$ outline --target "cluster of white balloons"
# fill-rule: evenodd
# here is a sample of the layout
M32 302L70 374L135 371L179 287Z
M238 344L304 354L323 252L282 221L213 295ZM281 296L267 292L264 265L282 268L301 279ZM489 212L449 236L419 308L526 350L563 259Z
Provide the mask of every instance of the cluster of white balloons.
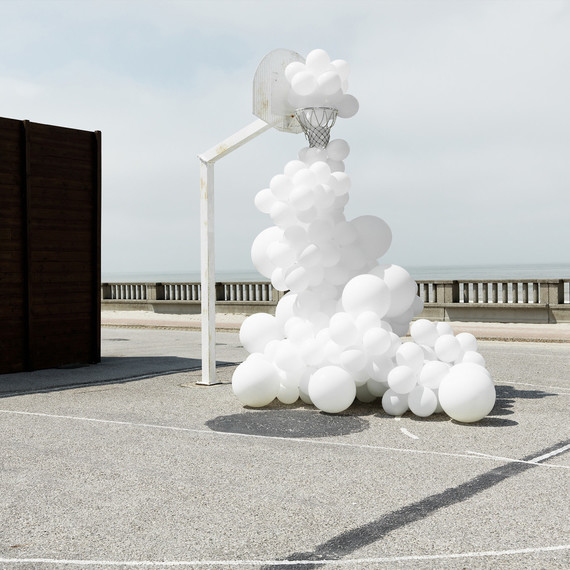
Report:
M348 408L354 401L371 402L381 396L384 412L400 416L408 410L421 417L444 411L453 419L463 422L479 421L490 412L495 402L495 388L473 336L465 333L455 336L449 325L421 319L410 324L422 311L423 303L417 292L417 284L403 267L377 263L390 247L392 235L387 223L374 215L364 215L347 221L343 210L348 201L351 182L343 164L350 150L346 140L336 139L329 142L326 148L305 148L255 196L255 205L260 211L269 215L274 225L261 232L253 242L251 253L254 266L280 291L288 291L278 302L275 314L257 313L245 319L240 330L240 341L250 354L236 369L232 378L233 391L244 405L261 408L276 399L285 404L292 404L299 399L329 413L338 413ZM295 96L313 98L319 104L331 103L340 90L344 98L343 83L349 70L344 62L332 62L324 50L313 50L304 64L296 61L285 70ZM409 329L413 340L404 343L401 338Z
M357 99L352 95L348 94L348 79L350 68L347 62L339 59L331 61L330 57L324 49L315 49L308 54L304 63L300 61L291 62L285 69L285 76L290 86L288 101L291 106L296 109L310 107L332 107L337 109L339 118L351 118L358 111L359 105Z

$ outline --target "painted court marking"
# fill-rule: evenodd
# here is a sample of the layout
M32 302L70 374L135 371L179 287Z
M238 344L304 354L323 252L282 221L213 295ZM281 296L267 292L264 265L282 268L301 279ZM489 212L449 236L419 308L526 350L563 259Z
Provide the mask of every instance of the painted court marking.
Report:
M351 559L305 560L228 560L206 561L202 560L186 561L130 561L74 560L39 558L0 558L0 563L26 563L86 566L128 566L135 567L152 566L156 567L181 566L243 566L247 565L256 566L335 565L337 566L388 562L419 561L510 556L524 554L561 551L570 549L570 545L557 545L553 546L496 551L473 552L432 555L414 555L394 557L386 557Z
M419 437L417 435L413 434L406 429L404 428L400 428L400 431L405 435L413 439L419 439Z
M383 451L390 451L402 453L414 453L426 455L434 455L452 457L473 458L496 460L517 463L530 463L541 467L570 469L570 466L562 465L553 465L540 462L500 457L469 451L462 453L445 452L371 445L365 444L357 444L335 441L327 441L312 439L269 436L231 432L219 432L212 430L189 428L156 424L150 424L82 417L50 414L35 412L31 412L0 409L0 413L17 415L41 417L117 425L153 429L167 430L191 433L249 438L266 439L306 444Z

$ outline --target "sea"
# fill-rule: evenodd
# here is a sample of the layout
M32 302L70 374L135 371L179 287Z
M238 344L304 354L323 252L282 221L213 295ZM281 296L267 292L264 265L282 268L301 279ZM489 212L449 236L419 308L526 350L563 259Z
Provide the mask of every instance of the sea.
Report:
M520 279L570 279L570 263L547 263L543 264L457 265L441 266L404 266L416 281L429 280L465 280L480 279L497 280ZM102 283L109 283L200 282L200 271L171 271L109 272L102 271ZM227 281L248 282L269 280L253 269L246 270L218 270L215 275L216 281L222 282Z

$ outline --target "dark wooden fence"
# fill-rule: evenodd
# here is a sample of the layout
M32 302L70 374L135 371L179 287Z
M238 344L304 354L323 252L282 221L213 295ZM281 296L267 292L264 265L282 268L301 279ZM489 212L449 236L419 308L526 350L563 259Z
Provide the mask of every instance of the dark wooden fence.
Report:
M99 132L83 131L16 120L0 118L0 373L100 362L101 137Z

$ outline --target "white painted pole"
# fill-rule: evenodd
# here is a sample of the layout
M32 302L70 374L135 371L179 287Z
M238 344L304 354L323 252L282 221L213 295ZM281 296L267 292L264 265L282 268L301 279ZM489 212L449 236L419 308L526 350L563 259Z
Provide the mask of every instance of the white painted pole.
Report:
M200 220L201 228L200 232L201 238L201 301L202 323L201 337L202 345L202 380L197 384L210 385L218 383L216 379L215 334L215 261L214 253L215 249L214 234L214 163L200 162Z
M201 251L201 300L202 322L202 376L199 385L213 385L218 383L216 375L215 340L215 306L216 294L215 287L214 200L214 163L221 158L272 127L273 125L259 119L199 156L200 162L200 229Z

